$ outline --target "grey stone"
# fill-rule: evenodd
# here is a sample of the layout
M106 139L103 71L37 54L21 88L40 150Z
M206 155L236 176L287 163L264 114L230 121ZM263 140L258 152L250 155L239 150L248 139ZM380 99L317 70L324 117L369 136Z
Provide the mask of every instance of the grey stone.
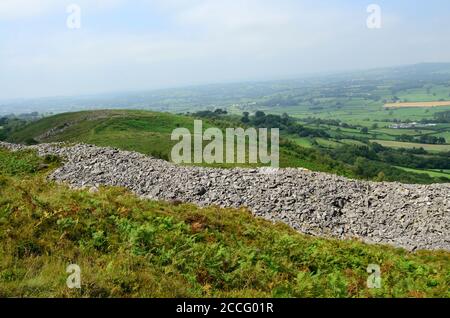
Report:
M50 174L49 179L66 184L72 188L96 189L100 186L122 186L145 199L193 203L201 206L214 205L224 207L246 207L256 216L262 217L272 222L283 222L300 232L311 235L336 237L342 239L356 238L368 243L381 243L409 249L450 250L450 184L414 185L384 182L380 183L359 181L333 175L294 168L273 170L269 174L267 169L218 169L180 166L137 153L82 144L67 146L63 144L42 144L28 147L0 142L0 146L11 150L34 149L42 156L50 154L60 156L64 161L64 165Z

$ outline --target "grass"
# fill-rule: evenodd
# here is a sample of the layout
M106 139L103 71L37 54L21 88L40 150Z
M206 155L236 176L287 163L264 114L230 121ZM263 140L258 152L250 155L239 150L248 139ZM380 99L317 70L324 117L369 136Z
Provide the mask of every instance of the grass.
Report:
M332 149L337 148L341 146L342 146L342 144L338 142L329 139L321 138L317 138L315 139L319 146L326 148L330 148Z
M372 130L369 132L379 134L384 134L394 136L406 135L411 136L419 136L425 134L432 134L433 132L432 130L422 129L424 128L412 129L402 129L386 128L382 128L380 129Z
M313 146L311 140L311 138L307 137L301 137L293 136L289 136L289 139L293 141L298 145L305 148L312 148Z
M162 159L170 161L172 148L178 141L171 141L171 133L176 128L186 128L193 132L194 117L147 111L111 110L101 110L62 114L45 118L32 123L17 131L10 136L9 141L18 143L53 142L61 141L77 143L82 142L102 146L106 146L143 153ZM331 155L327 155L326 151L338 148L348 144L364 145L364 141L370 138L375 140L390 138L392 142L395 137L381 132L375 135L361 133L358 129L352 129L342 128L338 138L346 136L344 142L330 138L301 138L290 135L282 135L280 141L280 167L300 167L315 171L331 173L351 178L367 178L367 176L354 172L356 168L347 163L333 159ZM404 182L420 182L427 183L440 181L429 178L425 181L423 176L406 176L399 170L397 174L392 173L388 180ZM228 127L239 125L241 121L235 122L222 119L203 119L203 128L218 127L223 130ZM247 159L246 163L226 164L228 163L198 164L202 166L226 168L264 166L260 163L250 164ZM331 126L323 125L322 129L330 129ZM373 173L372 178L376 180L378 173ZM204 141L204 146L210 142ZM421 144L415 144L417 148ZM248 150L246 155L248 160Z
M41 119L16 132L10 137L9 141L19 143L25 143L30 140L36 140L40 136L45 136L40 142L55 142L59 141L74 142L82 142L99 146L108 146L126 150L139 152L170 161L172 148L178 142L170 140L173 129L180 127L186 128L193 132L194 117L155 112L143 111L113 110L102 110L62 114ZM351 171L334 162L324 164L324 160L313 151L306 151L302 148L295 151L286 148L280 140L280 167L301 167L313 170L336 173L350 177ZM250 167L261 166L261 164L224 164L217 163L208 165L200 164L204 166L229 168L236 167ZM225 125L229 123L220 123L203 120L203 128L205 129L213 126L217 126L223 129L221 125ZM65 124L69 124L65 129L54 134L46 136L45 133ZM307 140L301 142L306 146Z
M427 151L436 153L437 152L443 152L450 151L450 145L446 144L447 145L443 145L423 144L417 143L401 142L397 141L375 140L371 140L371 142L375 142L381 144L382 146L396 148L403 148L407 149L418 148L423 148Z
M436 133L438 134L433 134L433 136L440 137L441 137L445 138L448 143L450 143L450 131L444 131L446 132Z
M53 156L47 156L42 159L37 157L34 152L30 151L12 152L0 151L0 175L18 176L35 173L49 168L54 167L59 163L59 159Z
M438 101L442 99L448 100L449 94L448 86L444 85L433 85L428 91L425 87L405 90L398 94L398 97L402 100L412 101L417 102Z
M449 173L444 170L442 172L438 170L424 170L408 168L404 167L396 166L396 168L402 169L402 170L414 173L421 174L426 174L434 178L439 178L441 177L446 178L450 180L450 173Z
M56 142L60 141L75 142L82 142L102 146L109 146L126 150L130 150L168 159L170 152L176 141L171 140L171 132L178 127L184 127L193 131L193 118L171 114L142 111L102 110L62 114L42 119L29 125L11 136L10 140L19 143L23 143L33 139L43 142ZM56 127L60 127L64 124L68 124L68 128L46 137L45 133ZM205 128L209 128L206 122Z
M356 140L350 139L344 139L340 140L341 143L351 145L362 146L366 146L366 144L362 142Z
M450 254L443 251L419 251L414 253L381 245L368 245L354 240L344 241L312 237L300 234L281 224L274 224L254 217L244 209L199 208L194 205L141 200L123 189L115 188L101 188L99 192L77 191L45 181L45 176L51 170L38 170L45 161L27 153L11 153L0 149L1 158L0 194L0 297L450 297ZM72 291L66 287L66 266L76 263L82 270L82 289ZM366 285L368 264L380 264L382 275L382 289L368 289ZM14 159L21 159L22 165L14 165Z

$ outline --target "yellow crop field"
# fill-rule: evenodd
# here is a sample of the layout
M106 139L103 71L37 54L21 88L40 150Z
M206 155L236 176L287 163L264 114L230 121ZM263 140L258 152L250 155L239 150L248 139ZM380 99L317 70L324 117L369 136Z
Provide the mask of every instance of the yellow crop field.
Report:
M418 107L437 107L450 106L450 101L434 101L432 102L406 102L392 103L388 103L383 106L386 108L397 108Z

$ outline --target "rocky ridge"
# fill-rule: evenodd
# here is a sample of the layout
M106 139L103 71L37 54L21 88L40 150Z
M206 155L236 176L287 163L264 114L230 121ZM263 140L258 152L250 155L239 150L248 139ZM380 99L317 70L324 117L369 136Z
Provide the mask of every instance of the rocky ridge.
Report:
M28 147L0 142L0 146L11 150L34 149L42 156L51 154L61 156L65 161L63 166L53 172L48 178L75 188L88 188L94 191L100 186L121 186L144 198L159 200L188 202L203 206L215 205L223 207L246 207L255 215L274 222L281 221L303 233L318 236L334 237L342 239L356 238L368 243L381 243L409 249L450 250L450 184L414 185L395 183L378 183L352 180L337 176L298 169L220 169L178 166L171 163L136 153L81 144L67 147L61 144L44 144Z

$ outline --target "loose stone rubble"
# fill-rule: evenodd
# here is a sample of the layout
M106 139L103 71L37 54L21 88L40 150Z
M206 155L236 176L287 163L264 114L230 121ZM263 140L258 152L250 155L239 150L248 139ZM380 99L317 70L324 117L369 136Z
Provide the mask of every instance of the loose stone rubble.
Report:
M0 143L0 147L16 150L25 148L34 149L42 156L50 154L61 156L65 161L64 165L52 173L49 178L76 188L86 188L95 193L100 186L119 186L127 188L141 197L156 200L190 202L200 206L247 207L254 215L272 221L284 222L300 232L317 236L334 237L342 239L356 238L368 243L376 243L387 244L412 250L421 249L435 250L439 249L450 250L450 184L414 185L395 183L379 183L359 181L322 173L313 172L301 169L281 169L277 170L263 169L219 169L178 166L171 163L136 153L81 144L66 147L61 144L44 144L28 147L4 143Z

